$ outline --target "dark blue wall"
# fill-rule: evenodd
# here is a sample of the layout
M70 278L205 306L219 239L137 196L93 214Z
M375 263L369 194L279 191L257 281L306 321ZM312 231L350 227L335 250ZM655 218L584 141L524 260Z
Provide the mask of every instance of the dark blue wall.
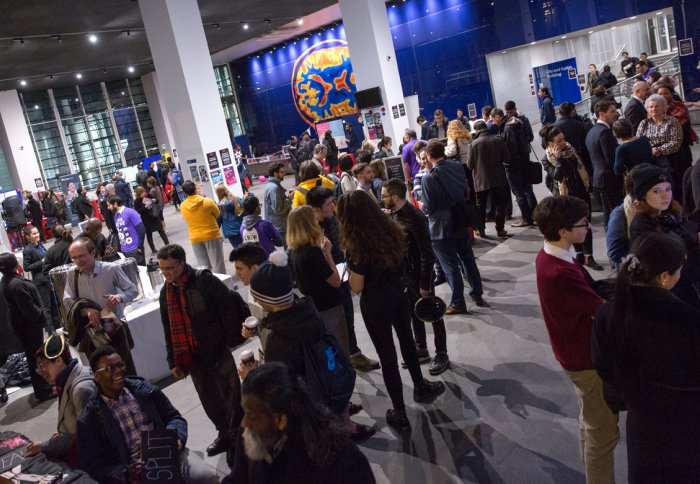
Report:
M488 53L560 35L668 7L673 6L678 39L693 36L696 55L682 58L685 91L700 86L700 71L695 69L700 51L700 9L696 9L696 1L686 1L685 19L689 32L684 32L680 0L409 0L387 8L404 95L418 94L422 112L430 119L435 109L440 108L452 119L458 106L466 110L467 103L476 103L478 108L493 101L485 57ZM298 40L296 46L291 42L271 53L263 52L235 61L231 65L238 90L247 131L251 136L251 144L276 149L292 134L297 134L309 127L295 110L290 83L294 61L309 46L326 39L345 39L343 26L327 30L307 40ZM346 116L349 121L357 116Z

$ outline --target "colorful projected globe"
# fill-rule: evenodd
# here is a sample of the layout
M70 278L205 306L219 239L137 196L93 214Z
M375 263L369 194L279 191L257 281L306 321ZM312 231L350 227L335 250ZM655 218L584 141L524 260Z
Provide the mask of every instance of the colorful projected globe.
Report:
M357 112L354 96L355 84L347 42L343 40L327 40L314 45L302 53L296 60L292 75L291 86L296 109L304 120L310 125L322 120L339 117Z

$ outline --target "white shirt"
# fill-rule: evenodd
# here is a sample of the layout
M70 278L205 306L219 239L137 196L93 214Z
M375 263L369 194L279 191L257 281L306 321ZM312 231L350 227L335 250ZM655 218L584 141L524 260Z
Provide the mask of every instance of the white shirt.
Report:
M544 245L544 252L552 256L573 264L574 260L573 254L568 250L563 249L552 244L545 240Z
M611 129L611 127L608 123L604 121L599 119L600 120L596 120L598 121L596 122L604 125L609 129Z

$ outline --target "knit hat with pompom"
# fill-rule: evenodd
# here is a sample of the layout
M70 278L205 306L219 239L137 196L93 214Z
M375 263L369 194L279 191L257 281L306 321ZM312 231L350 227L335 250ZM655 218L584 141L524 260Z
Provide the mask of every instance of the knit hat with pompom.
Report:
M294 299L292 275L288 262L288 257L286 253L282 251L276 251L269 255L269 260L261 264L251 277L250 284L250 290L252 295L258 302L267 304L271 306L283 306L292 303Z

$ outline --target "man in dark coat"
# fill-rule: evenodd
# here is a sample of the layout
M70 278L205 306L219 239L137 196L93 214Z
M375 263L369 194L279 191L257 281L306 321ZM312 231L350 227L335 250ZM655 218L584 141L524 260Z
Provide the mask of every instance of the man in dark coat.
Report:
M187 422L159 388L138 378L126 377L124 363L116 350L108 346L103 346L91 355L90 364L98 389L90 398L77 422L77 442L82 468L88 471L99 483L130 483L139 482L149 466L141 460L141 450L144 445L141 440L142 430L172 430L176 433L178 458L181 464L181 482L210 483L219 482L212 468L208 466L198 457L185 448L188 435Z
M545 87L541 87L538 92L538 95L541 99L542 106L540 112L540 120L542 125L550 124L556 122L556 117L554 107L553 99L550 93L549 88Z
M647 118L647 111L644 105L645 101L652 93L649 85L646 81L638 80L633 85L633 94L624 111L624 117L631 123L633 130L633 134L636 134L639 125L643 120Z
M443 139L447 137L447 129L449 122L448 118L445 117L441 109L437 109L434 113L434 118L433 122L429 126L427 133L427 140L433 139L435 138L439 139Z
M43 338L43 324L45 320L44 306L36 286L30 281L20 276L17 272L19 266L16 256L11 253L0 254L0 272L3 276L0 282L0 292L7 303L10 326L20 341L26 357L35 397L38 401L44 401L55 396L50 387L36 372L35 352L41 345Z
M594 87L603 86L607 90L616 85L617 83L617 79L611 71L611 67L608 65L603 66L603 71L600 75Z
M87 220L93 216L94 210L90 202L87 197L87 189L84 187L80 187L78 190L78 196L72 201L71 206L71 210L73 214L77 215L79 221L83 221Z
M26 209L29 215L32 225L39 230L40 238L41 242L45 242L45 237L43 225L43 214L41 204L35 199L31 193L27 193L27 202Z
M627 51L621 53L623 58L620 65L623 72L626 78L632 78L636 73L636 65L639 61L639 59L635 57L630 57Z
M491 133L484 121L480 120L475 123L476 134L469 146L469 154L467 165L473 172L476 195L476 205L480 212L482 222L486 216L486 205L490 196L492 205L495 211L495 222L497 235L504 238L508 233L504 230L506 206L509 195L509 189L504 166L510 164L510 154L507 144L502 138ZM481 226L475 229L478 235L483 237L485 233L485 224L483 221Z
M114 188L115 194L120 197L123 201L125 206L129 208L133 208L133 201L134 201L132 193L131 188L127 182L121 177L117 176L115 181L113 177ZM146 185L144 183L144 188Z
M251 314L246 305L244 313L236 304L226 285L209 271L196 271L186 263L185 250L180 245L171 244L159 249L158 260L166 282L160 293L160 309L166 344L168 364L175 378L180 379L190 375L205 412L218 431L218 436L206 450L208 455L212 456L228 450L240 424L243 415L240 403L240 384L234 359L229 349L244 342L241 330L243 321Z
M598 192L603 209L605 230L606 230L611 211L623 202L624 195L621 177L615 175L613 169L616 149L618 144L612 131L611 127L619 116L614 101L599 101L594 108L597 116L597 122L587 135L586 140L586 145L590 155L593 167L592 187Z
M590 156L585 143L587 132L585 125L578 119L575 104L568 102L564 102L559 107L559 114L560 116L554 124L564 135L565 139L575 150L581 159L590 176L593 172Z

